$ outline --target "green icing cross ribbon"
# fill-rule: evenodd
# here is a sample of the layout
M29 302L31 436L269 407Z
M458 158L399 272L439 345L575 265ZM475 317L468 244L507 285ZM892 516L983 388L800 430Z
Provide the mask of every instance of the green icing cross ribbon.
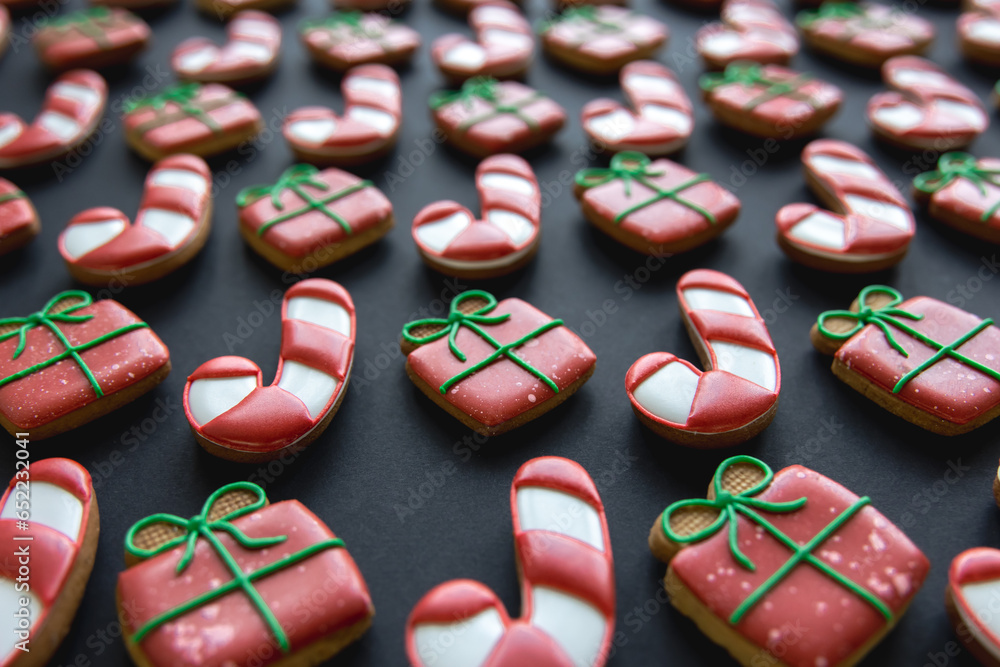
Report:
M892 391L897 394L911 380L943 359L951 358L1000 382L1000 372L989 367L961 353L956 349L993 324L993 319L987 318L950 344L943 344L914 329L898 318L903 318L916 321L923 319L924 315L917 315L896 307L903 301L902 295L891 286L872 285L863 289L858 297L859 311L833 310L821 313L817 322L819 332L828 338L839 341L847 340L871 323L881 329L889 345L907 359L910 355L895 338L890 326L906 334L937 352L901 377ZM826 325L826 321L831 318L855 319L855 325L848 331L841 333L830 330ZM868 306L868 297L874 294L886 294L892 298L883 308L874 309Z
M734 558L743 568L752 572L756 571L756 566L738 547L738 522L740 514L767 532L792 552L788 560L771 575L740 604L728 619L735 626L763 598L800 564L809 564L874 607L889 622L892 618L892 613L885 603L867 589L836 570L812 553L816 549L871 501L868 497L860 498L836 517L806 543L801 545L775 526L761 513L784 514L798 511L807 505L808 497L803 497L792 501L770 502L755 497L766 489L775 475L766 463L750 456L741 455L729 458L720 464L713 479L714 498L680 500L667 507L662 516L662 528L667 538L678 544L688 544L708 539L728 524L729 548ZM671 528L670 519L675 511L691 508L708 508L718 510L718 517L706 528L687 535L678 534ZM722 482L727 468L737 464L752 464L764 472L764 479L749 489L733 494L725 489Z
M476 76L465 81L459 91L439 91L430 96L429 105L435 111L451 104L460 104L470 109L475 100L480 100L492 106L491 110L463 121L459 126L460 129L467 129L481 122L506 114L514 115L532 128L539 126L536 120L522 113L523 108L543 98L542 94L536 92L515 103L503 104L499 102L500 93L498 81L492 77Z
M511 314L488 315L496 306L498 302L492 294L481 290L469 290L455 297L451 303L448 319L426 318L407 323L402 332L403 339L413 345L420 345L432 342L447 336L449 349L456 358L463 362L468 359L457 345L456 338L460 329L465 326L495 348L493 353L444 382L439 389L441 394L445 394L451 387L502 358L507 358L520 366L543 382L555 393L559 393L559 389L555 382L515 353L515 349L551 329L563 325L562 319L556 319L542 325L533 331L510 343L501 344L479 325L499 324L508 320ZM461 312L460 306L463 301L476 298L486 300L486 305L470 313ZM438 331L423 337L413 335L413 330L428 326L440 327Z
M92 7L87 9L75 11L61 16L52 17L45 23L45 27L61 32L76 30L95 41L102 49L111 47L105 31L98 24L110 24L112 16L110 10L106 7Z
M544 33L558 25L571 22L583 22L593 25L597 32L605 34L619 32L624 29L621 24L601 19L596 5L576 5L568 8L556 17L540 23L537 29L538 33Z
M0 335L0 343L15 337L19 340L11 360L17 360L26 347L28 331L36 327L46 327L65 348L63 352L43 361L0 379L0 387L20 379L56 364L65 359L72 359L83 373L97 396L103 397L104 393L92 371L82 358L81 353L131 331L149 327L144 321L127 325L106 333L88 342L77 345L72 344L57 324L78 324L92 320L94 314L80 315L74 313L92 304L92 298L87 292L75 290L61 292L50 299L42 310L27 316L0 319L0 329L12 326L17 328ZM66 299L77 299L78 302L59 312L52 312L56 305Z
M781 81L764 76L762 67L758 64L745 61L738 61L729 64L723 72L706 73L699 78L699 85L702 90L709 92L721 87L735 84L748 88L759 86L766 88L758 95L745 104L743 108L749 110L773 99L785 96L805 102L813 107L813 97L799 92L800 88L812 79L809 75L803 74Z
M801 26L807 27L821 20L849 20L866 16L866 11L855 2L841 2L831 1L823 3L817 10L806 10L799 13L796 18L796 23Z
M318 199L302 188L307 185L320 190L328 190L330 186L316 177L319 172L317 167L307 164L298 164L286 169L274 185L261 185L245 188L237 194L236 203L241 207L248 205L262 198L269 197L274 208L280 211L285 207L279 198L284 191L290 190L300 197L305 203L304 207L284 213L262 224L257 231L257 236L262 236L269 229L275 225L305 214L312 210L319 211L337 223L349 236L353 231L347 220L327 206L327 205L374 184L370 180L364 180Z
M0 194L0 205L14 200L26 198L26 193L21 190L16 190L4 194Z
M978 167L975 157L967 153L961 152L949 152L941 156L938 161L937 170L922 173L915 177L913 182L915 189L928 194L932 194L946 187L956 179L966 179L976 186L982 196L987 196L987 184L1000 187L1000 169L986 169ZM997 203L992 206L981 215L980 222L987 222L1000 207L1000 198Z
M193 560L198 539L206 540L233 576L233 579L149 620L134 633L133 640L139 642L156 629L171 621L235 591L242 591L263 619L283 652L288 653L291 649L287 633L281 626L274 613L263 599L253 582L311 557L325 550L345 547L342 539L330 539L319 542L250 573L246 573L215 533L225 532L243 549L251 550L264 549L281 543L288 539L286 535L251 539L231 522L266 506L266 497L262 488L250 482L235 482L222 487L209 496L200 513L189 519L166 513L155 514L141 520L132 526L126 535L125 546L127 553L144 560L165 553L183 545L184 550L176 569L177 576L181 574ZM141 548L134 539L144 529L155 524L168 524L181 529L183 533L154 549ZM253 503L230 512L215 520L208 518L214 503L223 496L233 491L248 491L257 497Z
M125 113L131 113L146 108L161 112L169 104L175 104L185 114L193 117L208 127L214 133L222 132L222 127L209 115L207 111L195 102L202 88L201 84L193 82L173 84L156 95L127 100L123 106ZM234 97L240 94L233 92Z
M584 188L595 187L619 179L623 182L626 197L631 197L631 186L634 181L656 192L654 196L628 208L617 215L613 221L617 224L634 212L662 200L670 199L702 215L713 225L717 222L715 216L704 207L680 197L678 193L702 182L711 182L710 176L703 173L669 189L664 189L648 178L663 175L663 171L655 171L650 168L651 159L640 152L626 151L615 155L611 160L609 168L592 168L579 171L575 177L576 184Z

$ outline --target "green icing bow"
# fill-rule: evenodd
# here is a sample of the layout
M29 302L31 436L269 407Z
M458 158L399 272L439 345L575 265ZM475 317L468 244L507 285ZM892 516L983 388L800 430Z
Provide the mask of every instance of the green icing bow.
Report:
M662 528L667 538L678 544L688 544L708 539L727 526L730 551L733 557L744 569L755 572L757 567L739 548L738 532L740 515L767 532L792 552L788 560L782 565L743 601L728 619L734 626L765 596L800 564L809 564L870 604L887 620L892 620L892 613L885 603L868 590L836 570L812 553L817 548L871 501L866 497L860 498L804 544L800 544L771 523L761 512L773 514L786 514L798 511L806 506L808 498L804 497L789 501L771 502L754 497L766 490L775 475L766 463L750 456L741 455L729 458L720 464L713 479L714 499L698 498L678 501L667 507L662 516ZM676 511L691 508L707 508L718 510L718 517L707 527L688 535L677 534L671 527L670 518ZM723 487L724 474L729 467L738 464L751 464L764 472L764 479L749 489L733 494Z
M932 194L946 187L956 179L966 179L976 186L982 196L987 196L986 184L1000 187L1000 183L997 179L1000 174L1000 169L986 169L978 167L976 158L965 152L949 152L940 157L937 164L937 170L922 173L915 177L913 183L916 189L927 194ZM987 222L1000 207L1000 199L992 206L981 215L980 222Z
M819 9L813 10L808 10L800 12L796 18L796 23L803 27L807 27L820 20L847 20L865 16L866 11L855 2L824 2Z
M46 22L45 26L61 30L67 30L80 27L80 25L109 20L111 14L110 10L106 7L92 7L87 9L75 11L64 15L52 17Z
M193 560L198 539L206 540L233 576L233 579L151 619L134 633L133 640L138 643L160 626L240 589L263 619L283 652L288 653L291 648L287 634L252 582L302 561L327 549L344 547L344 542L338 538L319 542L250 573L246 573L216 534L221 531L227 534L242 548L249 550L263 549L280 544L288 538L284 535L258 538L249 537L233 524L233 520L261 509L267 504L263 488L249 482L235 482L222 487L209 496L200 513L189 519L166 513L155 514L141 520L132 526L126 535L125 546L128 553L138 558L147 559L163 554L183 545L184 551L177 565L176 574L180 575ZM167 524L181 529L182 534L153 549L142 548L136 544L136 536L145 529L156 524ZM255 501L213 520L208 518L214 504L221 497L234 491L246 491L256 496Z
M363 13L359 11L345 11L341 12L334 12L322 18L318 18L308 19L302 22L301 29L306 30L326 28L327 29L336 29L342 27L346 27L352 30L353 32L364 33L365 31L363 24Z
M538 122L521 112L522 108L536 101L543 96L538 92L512 104L500 104L499 99L499 82L494 78L486 76L476 76L465 81L460 89L456 91L439 91L431 95L429 102L431 109L437 110L451 104L460 104L467 108L471 108L472 104L477 100L484 101L493 107L490 111L462 122L459 127L467 128L494 117L506 114L514 115L531 127L536 127Z
M557 25L568 22L580 21L592 24L600 31L605 33L618 32L623 29L620 24L599 18L598 5L576 5L568 8L554 18L539 23L537 29L538 33L544 33Z
M504 357L519 365L544 383L555 393L559 392L558 386L542 372L514 353L514 349L526 343L551 329L563 325L563 321L558 319L545 323L533 331L510 343L501 344L479 325L499 324L508 320L511 314L488 315L499 303L493 295L481 290L470 290L456 296L451 303L448 318L425 318L408 323L403 327L402 338L412 345L421 345L447 337L449 350L462 363L468 359L457 344L456 337L461 327L466 327L495 348L493 353L444 382L438 390L444 395L452 386ZM461 303L468 299L483 299L487 304L470 313L465 313L460 310ZM412 331L423 327L439 327L438 331L422 337L415 336Z
M738 61L729 64L723 72L706 73L699 78L699 85L702 90L709 92L721 87L736 84L748 88L755 86L763 86L765 90L744 105L744 109L752 109L767 101L783 96L791 96L798 93L799 88L811 79L810 75L803 74L784 81L779 81L765 76L762 67L758 64L745 61ZM800 98L812 106L811 98L800 94Z
M956 349L994 323L988 318L984 320L950 344L943 344L918 331L899 319L903 318L916 321L922 320L924 316L911 313L896 307L904 301L902 295L892 287L876 285L863 288L858 298L859 308L857 312L846 310L832 310L821 313L817 321L818 330L822 335L833 340L844 341L859 333L868 323L876 326L883 332L889 345L907 359L909 354L896 339L890 326L908 335L932 349L936 350L935 354L902 376L893 389L893 393L898 393L911 380L943 359L949 357L1000 381L1000 373L961 353ZM841 333L830 330L826 325L826 321L831 318L855 320L855 325L849 330ZM869 296L875 294L885 294L892 298L884 307L874 309L867 305Z
M201 107L194 103L202 88L201 84L196 82L188 82L175 84L154 95L127 100L123 106L125 113L131 113L146 108L161 112L170 103L177 105L183 113L191 115L207 126L214 132L219 132L223 128ZM241 96L234 92L234 96Z

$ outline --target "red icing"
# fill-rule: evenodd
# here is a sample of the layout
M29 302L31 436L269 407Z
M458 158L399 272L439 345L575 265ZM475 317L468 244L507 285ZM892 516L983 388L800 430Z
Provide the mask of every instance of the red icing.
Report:
M539 486L567 492L585 501L596 509L602 510L604 506L594 483L587 472L579 465L571 466L567 464L567 460L559 457L546 456L533 459L522 465L515 478L512 488L512 494L515 494L517 489L523 486Z
M469 13L469 23L476 35L475 42L460 34L453 33L442 36L435 40L431 48L431 56L438 68L447 76L457 79L464 79L478 75L497 77L509 76L523 71L530 65L534 50L534 36L530 25L515 5L505 0L491 0L478 5ZM447 60L445 55L454 48L479 46L484 52L484 62L465 65Z
M128 10L119 8L108 8L109 16L88 21L86 31L77 26L62 28L54 26L42 26L32 40L41 61L51 68L61 70L84 65L96 58L113 57L117 53L122 53L123 57L128 53L137 51L144 47L151 35L151 29L143 20ZM101 32L101 38L97 39L91 34L92 30Z
M566 18L542 31L542 39L548 46L576 52L579 56L599 61L622 60L633 60L640 56L640 51L662 45L667 41L669 33L666 25L650 17L635 13L627 9L611 5L596 5L595 10L598 23L580 18Z
M249 10L237 13L227 25L227 42L220 50L212 41L202 37L193 37L182 42L174 49L171 61L172 69L182 78L189 78L193 80L222 82L257 77L266 74L278 59L281 45L281 24L271 15L260 11ZM184 64L184 55L213 48L217 51L211 62L201 69L192 69ZM251 57L242 45L252 45L255 54L266 57Z
M330 57L342 62L348 67L387 60L409 59L421 45L421 38L419 33L401 22L394 21L376 12L363 13L359 30L348 25L308 27L301 32L302 41L308 46L327 53Z
M980 184L985 191L985 195L977 185L967 179L960 177L930 195L929 210L932 216L940 217L944 214L949 214L963 218L970 222L982 225L984 229L1000 229L1000 210L994 210L986 221L981 220L983 215L995 207L1000 198L1000 187L985 180ZM1000 170L1000 159L987 157L975 160L977 168L987 170Z
M451 387L444 396L448 402L477 421L487 426L494 426L510 420L552 398L556 394L537 377L507 358L502 358ZM535 337L513 352L550 378L561 391L583 376L596 362L596 356L583 341L565 326L558 326ZM468 361L462 362L452 354L446 338L422 345L408 355L408 363L413 372L435 390L451 378L494 352L495 348L466 327L462 327L456 338L457 345L466 355ZM512 315L500 324L482 326L500 344L516 341L553 319L519 298L501 300L488 316Z
M883 60L896 56L921 50L934 38L934 27L932 23L914 14L877 4L859 3L857 7L864 11L860 16L845 18L823 18L803 25L802 30L805 35L837 42L846 47L861 50L872 57Z
M372 613L372 604L364 579L345 548L325 549L303 561L254 582L255 587L287 633L293 652L302 650L331 635L356 624ZM243 592L237 591L154 629L141 643L142 651L152 667L241 667L274 664L283 657L262 618ZM207 541L199 539L192 561L180 576L176 570L184 547L179 547L123 571L118 578L119 607L130 612L125 615L126 628L132 633L159 614L174 608L224 582L230 581L233 576ZM218 530L215 534L245 572L251 572L312 545L336 537L326 525L298 501L282 501L231 522L251 538L287 535L286 541L266 549L243 549L226 533Z
M24 195L9 199L3 199L8 195L19 192L20 188L7 180L0 177L0 201L0 223L0 252L2 252L4 237L21 231L37 222L37 214L30 200Z
M722 22L705 25L696 34L696 47L709 66L721 69L733 61L749 61L764 64L774 64L785 65L798 51L798 41L795 29L770 0L727 0L722 5L721 14ZM714 52L709 46L712 40L724 36L727 46L724 52ZM728 45L735 37L739 42L738 48L733 48Z
M949 569L948 584L955 603L962 613L963 620L974 625L975 629L984 635L992 646L994 652L1000 652L1000 639L987 623L981 621L979 616L993 613L991 609L978 609L970 603L964 594L962 587L968 584L991 582L1000 579L1000 550L984 547L979 547L964 551L954 558Z
M885 619L871 605L810 564L799 564L741 618L735 629L748 640L763 649L782 648L781 661L791 667L813 667L818 664L838 665L864 646L885 624ZM929 562L907 536L870 505L861 509L812 553L836 571L872 592L895 613L899 613L920 589L929 568ZM693 594L725 623L744 600L790 558L791 551L767 533L759 530L746 518L738 514L738 540L741 551L756 565L756 572L744 569L730 552L728 527L703 541L684 547L671 562L671 570ZM786 513L760 512L769 522L799 544L804 544L859 498L832 480L801 466L791 466L778 472L768 488L754 498L769 502L788 502L804 497L808 500L802 509ZM797 629L807 627L808 633Z

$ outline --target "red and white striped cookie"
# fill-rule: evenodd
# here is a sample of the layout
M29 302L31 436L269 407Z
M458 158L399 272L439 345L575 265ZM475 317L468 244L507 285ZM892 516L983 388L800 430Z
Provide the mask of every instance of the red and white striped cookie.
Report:
M477 220L468 208L454 201L440 201L424 207L414 219L412 229L413 238L424 260L433 268L445 274L468 279L489 278L507 274L525 265L538 250L540 232L541 196L536 177L530 165L522 158L508 153L485 158L476 170L476 183L482 205L482 218Z
M890 143L909 149L919 150L930 149L939 151L967 146L989 126L989 118L982 103L975 93L953 79L943 70L928 60L914 56L902 56L888 60L882 67L882 75L886 85L893 91L875 94L868 102L867 111L869 122L876 136Z
M316 439L327 427L345 395L353 363L356 334L355 308L347 290L337 283L320 277L298 282L286 292L281 311L282 337L277 373L271 386L263 386L261 369L252 360L234 356L218 357L202 364L188 377L183 396L184 410L196 438L207 451L223 458L244 462L271 460L288 451L298 451Z
M175 155L156 163L146 177L142 201L134 224L130 224L129 217L115 208L103 207L89 209L74 216L58 239L59 250L71 274L79 281L90 284L105 284L114 276L126 276L129 284L143 284L167 275L192 259L203 247L210 231L212 207L212 173L203 159L193 155Z
M494 592L481 583L466 579L449 581L429 591L412 610L406 625L406 649L412 667L601 667L607 660L615 624L615 591L613 561L606 517L601 499L591 478L577 462L553 456L532 459L519 468L512 485L511 500L516 557L521 581L522 613L513 620Z
M82 597L93 566L99 533L99 515L91 477L81 465L66 458L50 458L32 462L29 467L19 460L17 473L10 482L0 502L0 536L3 546L0 550L0 613L4 619L0 647L0 667L19 665L45 665L56 651L69 629ZM23 572L26 556L29 563L30 585L26 586Z
M36 210L26 194L15 185L6 179L0 178L0 255L6 254L24 246L34 238L41 230L40 220Z
M534 51L534 38L531 26L517 7L506 0L492 0L474 8L469 15L469 23L476 36L475 42L462 34L452 33L444 35L435 40L431 48L431 56L438 68L450 81L460 82L474 76L490 76L496 78L520 78L525 74L533 59Z
M1000 66L1000 3L992 3L980 8L971 8L960 15L957 21L956 26L959 42L959 46L964 57L968 60L990 66Z
M591 142L613 152L638 151L653 157L674 153L685 146L691 135L694 124L692 104L676 77L668 68L654 61L636 61L625 66L619 75L621 87L631 109L612 99L600 98L587 103L581 112L582 124Z
M237 13L227 26L227 42L222 48L203 37L193 37L182 42L174 50L171 61L172 68L180 79L194 81L240 84L262 79L273 72L279 58L281 43L281 25L271 14L253 10Z
M963 638L964 644L982 665L994 667L1000 664L1000 617L996 612L996 601L1000 595L1000 550L986 547L978 547L964 551L953 559L948 574L948 585L946 591L946 606L952 623L959 637Z
M341 86L346 105L343 118L327 107L313 106L296 109L284 120L283 133L297 159L319 165L352 165L370 161L384 155L396 142L402 120L402 95L398 74L389 66L373 64L352 68L343 79Z
M801 155L806 181L830 212L808 203L796 203L783 206L776 215L778 245L791 259L812 267L836 272L857 273L881 270L896 264L904 257L915 231L915 222L906 199L868 155L853 145L838 140L820 139L807 144Z
M770 424L776 412L780 388L780 368L777 354L765 323L743 286L728 275L713 270L699 269L685 273L678 282L677 291L681 314L706 371L702 371L689 362L667 352L647 354L634 363L626 375L626 390L634 411L642 422L660 436L682 445L705 448L729 446L742 442L758 434Z
M103 78L95 72L88 70L75 70L61 75L48 89L40 112L30 125L13 113L0 113L0 170L34 165L58 158L72 151L89 138L101 120L107 99L107 87Z
M799 51L799 42L795 29L770 0L725 0L721 10L721 22L711 23L699 29L696 34L696 48L709 69L724 69L729 63L742 60L760 63L786 65Z

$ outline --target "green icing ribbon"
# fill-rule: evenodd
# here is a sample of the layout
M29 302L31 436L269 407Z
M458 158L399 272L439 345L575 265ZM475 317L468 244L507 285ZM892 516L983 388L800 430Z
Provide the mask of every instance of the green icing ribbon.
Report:
M93 7L87 9L75 11L61 16L52 17L45 23L45 27L61 32L76 30L97 42L103 48L110 47L105 31L96 24L107 24L111 19L111 11L106 7Z
M728 619L735 626L763 598L800 564L809 564L874 607L889 622L892 618L892 613L885 603L868 590L836 570L812 553L865 506L870 504L870 497L861 497L836 517L806 543L801 545L775 526L762 513L785 514L801 510L808 502L806 496L792 501L772 502L753 497L764 491L775 475L766 463L750 456L741 455L729 458L720 464L713 479L714 498L680 500L667 507L662 516L662 528L667 538L678 544L688 544L708 539L728 524L729 548L734 558L743 568L752 572L756 571L756 566L738 547L738 520L740 514L767 532L792 552L788 560L770 576L741 603ZM707 527L688 535L680 535L671 529L670 518L675 511L691 508L707 508L718 510L719 516ZM722 483L725 471L734 464L752 464L764 472L764 479L752 487L736 494L731 493L724 488Z
M717 221L714 215L703 207L679 196L680 192L697 184L711 181L710 175L702 173L674 187L665 189L648 179L664 173L650 169L651 159L640 152L628 151L616 154L611 160L609 168L592 168L578 171L574 179L578 186L585 188L595 187L619 179L623 182L626 197L631 197L631 184L636 182L652 190L656 193L653 197L630 207L615 216L614 222L618 224L632 213L662 200L669 199L694 211L706 218L714 226Z
M279 197L285 190L290 190L300 197L305 203L304 207L287 212L262 224L257 231L257 236L262 236L269 229L275 225L305 214L312 210L319 211L337 223L349 236L352 232L351 226L341 215L328 208L328 204L374 184L368 180L363 180L336 192L317 199L302 188L307 185L320 190L328 190L330 186L316 177L320 171L315 166L307 164L298 164L286 169L274 185L258 185L242 189L237 195L236 202L238 206L243 207L267 196L275 209L281 211L284 207Z
M500 104L499 99L498 81L492 77L482 76L476 76L465 81L460 89L456 91L438 91L429 98L429 105L434 110L438 110L450 104L460 104L470 109L475 100L480 100L492 106L492 110L464 121L459 125L459 129L467 129L481 122L506 114L514 115L532 128L538 127L538 123L532 118L523 114L521 110L526 106L543 98L541 94L537 92L513 104Z
M854 2L825 2L817 10L806 10L799 13L796 18L796 23L802 27L808 27L820 20L848 20L867 16L865 10Z
M194 102L201 91L202 85L196 82L174 84L155 95L127 100L123 106L125 113L131 113L146 108L161 111L170 103L177 105L182 112L195 118L204 124L214 133L221 132L222 128L204 109ZM235 97L241 95L234 92Z
M14 200L26 198L26 193L21 190L16 190L11 192L0 194L0 205Z
M481 290L469 290L458 295L452 300L448 318L426 318L407 323L402 330L402 338L410 344L421 345L447 337L450 351L462 363L468 359L457 345L456 338L460 329L465 326L495 348L493 353L444 382L438 390L444 395L451 387L493 363L503 358L509 359L523 368L543 382L555 393L559 393L559 387L542 372L514 353L515 349L551 329L564 325L561 319L553 320L512 342L502 345L480 326L499 324L509 319L511 314L488 315L496 306L498 302L492 294ZM459 309L462 301L477 298L487 301L485 305L470 313L464 313ZM428 326L440 327L435 333L421 337L414 336L412 330Z
M19 340L11 360L17 360L26 347L28 331L36 327L46 327L65 348L63 352L43 361L0 379L0 387L20 379L56 364L65 359L72 359L83 373L97 396L103 397L104 393L92 371L82 358L81 353L131 331L149 327L145 322L137 322L106 333L86 343L75 345L71 343L57 324L78 324L91 320L95 315L79 315L73 313L92 304L92 298L87 292L75 290L61 292L50 299L42 310L27 316L0 319L0 329L12 326L17 328L0 335L0 343L15 337ZM79 302L57 313L52 311L59 302L69 298L78 299Z
M568 8L557 16L549 20L540 22L537 28L537 32L544 33L558 25L570 22L585 22L594 26L598 33L615 33L623 30L622 25L599 18L598 5L576 5Z
M976 186L982 196L987 196L986 184L1000 187L1000 183L997 179L1000 174L1000 169L986 169L978 167L976 159L970 154L962 152L949 152L941 156L938 161L937 170L922 173L915 177L913 183L916 189L927 194L932 194L942 189L957 179L966 179ZM987 222L1000 207L1000 199L998 202L984 212L980 218L981 222Z
M813 106L812 97L799 92L799 88L811 79L810 75L803 74L784 81L780 81L766 77L760 64L744 61L738 61L729 64L723 72L706 73L699 78L699 85L702 90L709 92L721 87L735 84L748 88L761 85L765 90L745 104L743 108L748 110L753 109L763 103L783 96L792 97Z
M371 30L363 24L364 14L359 11L343 11L341 12L334 12L322 18L307 19L301 23L300 31L306 31L319 29L336 30L342 28L346 28L354 34L372 38L382 36L382 31Z
M260 615L283 652L288 653L291 649L287 634L270 608L255 587L253 582L311 557L325 550L345 547L342 539L328 539L286 556L251 573L246 573L218 537L217 532L225 532L243 549L254 550L267 548L285 542L287 535L251 539L231 522L266 506L266 497L262 488L250 482L235 482L222 487L209 496L200 513L189 519L166 513L155 514L141 520L132 526L126 535L125 544L126 551L137 558L146 559L168 552L183 545L184 550L175 571L179 576L194 558L196 545L199 539L206 540L233 576L231 580L149 620L134 633L133 640L138 643L160 626L238 590L243 592ZM183 533L154 549L146 549L136 545L135 538L142 530L152 525L164 523L179 528ZM208 518L213 505L219 498L233 491L248 491L257 497L253 503L230 512L215 520Z
M985 374L1000 382L1000 372L958 352L957 348L994 323L989 317L948 345L943 344L914 329L898 318L903 318L916 321L923 319L924 315L917 315L896 307L903 301L902 295L891 286L873 285L863 289L858 296L859 311L835 310L823 312L817 320L818 331L829 339L840 341L847 340L871 323L883 332L889 345L907 359L910 355L895 338L890 327L897 329L936 351L933 355L903 376L894 387L893 393L898 393L911 380L946 357L950 358ZM848 331L841 333L835 332L826 327L826 321L831 318L841 318L855 320L855 325ZM887 294L892 298L883 308L873 309L867 305L869 296L875 294Z

